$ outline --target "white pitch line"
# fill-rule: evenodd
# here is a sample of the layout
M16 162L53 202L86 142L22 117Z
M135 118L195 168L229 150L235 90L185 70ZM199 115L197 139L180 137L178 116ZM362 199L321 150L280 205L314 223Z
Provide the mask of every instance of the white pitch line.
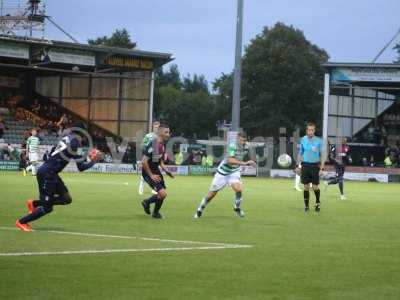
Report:
M232 249L245 248L249 248L252 246L244 245L234 245L230 246L215 246L193 247L167 248L156 248L134 249L117 249L95 250L90 250L68 251L56 251L34 252L30 252L8 253L0 253L0 257L5 257L5 256L9 257L22 256L35 256L58 255L68 255L91 254L105 254L120 253L143 252L158 252L156 251L163 252L181 251L200 250L215 250Z
M97 237L107 238L126 239L132 239L149 241L164 242L174 243L193 244L203 244L216 246L229 247L240 247L249 248L253 246L249 245L244 245L224 243L208 242L180 240L164 239L144 237L130 236L111 235L101 234L88 233L76 232L63 231L49 230L34 230L34 232L40 232L57 234L72 235L82 236ZM0 227L0 230L18 230L17 228L7 227Z

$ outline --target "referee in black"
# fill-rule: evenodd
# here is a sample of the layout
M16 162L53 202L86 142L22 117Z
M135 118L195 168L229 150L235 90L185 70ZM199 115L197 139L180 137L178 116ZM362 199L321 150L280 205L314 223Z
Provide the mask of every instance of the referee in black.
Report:
M319 137L315 136L316 125L311 122L307 124L306 132L306 136L303 137L300 142L300 147L297 162L298 170L301 163L301 181L304 186L304 196L305 212L309 211L310 188L311 186L316 198L315 212L319 212L321 206L320 199L319 178L324 169L325 162L324 153L324 141Z

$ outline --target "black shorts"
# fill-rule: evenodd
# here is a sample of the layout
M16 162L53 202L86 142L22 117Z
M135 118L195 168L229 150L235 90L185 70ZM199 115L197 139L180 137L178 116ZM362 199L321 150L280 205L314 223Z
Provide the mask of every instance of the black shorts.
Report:
M305 185L312 183L314 185L319 185L320 180L319 177L319 173L320 169L318 163L313 164L307 163L302 163L301 174L301 183Z
M343 178L345 171L345 165L343 164L335 164L335 168L336 176L339 178Z
M55 196L62 195L68 193L68 190L61 178L57 175L41 174L40 171L37 175L37 179L39 190L40 196L40 200L48 201L51 204L55 197Z
M152 189L157 192L163 189L166 189L166 187L163 176L159 171L159 173L155 173L153 174L158 175L161 177L161 181L159 182L157 182L153 181L147 173L143 171L142 173L142 177L151 188Z

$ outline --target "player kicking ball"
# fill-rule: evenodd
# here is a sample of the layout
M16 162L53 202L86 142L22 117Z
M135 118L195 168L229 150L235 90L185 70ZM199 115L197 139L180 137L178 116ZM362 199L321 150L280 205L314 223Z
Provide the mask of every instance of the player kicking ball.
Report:
M243 218L245 215L241 207L243 186L241 180L240 166L256 166L255 162L251 160L247 161L242 161L248 152L245 135L242 133L238 133L238 142L235 148L228 149L228 156L220 163L218 167L207 196L203 198L193 218L200 218L203 214L205 208L217 194L221 190L227 185L231 186L235 194L234 206L233 208L237 215Z
M170 136L169 126L160 124L158 129L156 138L149 142L143 151L142 166L142 176L145 182L149 185L151 189L158 193L141 202L145 213L157 219L162 219L163 217L160 212L160 210L167 196L166 187L163 176L160 169L161 168L169 177L174 178L174 176L165 168L164 161L166 150L166 143ZM151 213L151 204L154 204L154 209Z
M33 231L29 223L34 221L52 212L55 205L67 205L71 203L72 199L67 188L62 180L59 176L59 174L67 165L71 160L75 161L79 171L84 171L92 167L97 161L102 159L103 154L98 151L91 155L91 162L83 162L84 158L76 153L80 145L80 136L69 134L62 138L58 144L51 153L49 159L39 168L36 176L39 189L39 200L27 200L27 206L29 214L21 218L16 221L16 226L23 231Z

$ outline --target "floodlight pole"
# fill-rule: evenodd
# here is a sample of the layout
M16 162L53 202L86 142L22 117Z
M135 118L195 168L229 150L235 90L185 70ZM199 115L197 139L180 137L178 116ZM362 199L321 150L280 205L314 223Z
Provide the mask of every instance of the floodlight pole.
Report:
M232 108L232 115L231 130L236 132L239 130L240 122L240 110L241 88L241 71L242 49L242 42L243 20L243 12L244 0L238 0L237 5L237 16L236 39L235 64L234 73L233 91Z

